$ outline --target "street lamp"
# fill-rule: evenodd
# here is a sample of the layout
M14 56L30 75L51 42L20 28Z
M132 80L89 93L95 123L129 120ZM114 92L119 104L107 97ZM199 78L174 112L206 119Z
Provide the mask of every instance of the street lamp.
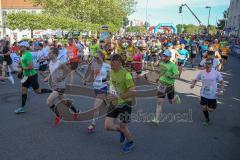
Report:
M205 8L209 9L208 20L208 28L209 26L209 22L210 18L211 8L210 6L206 6Z
M146 23L148 20L148 0L146 2Z

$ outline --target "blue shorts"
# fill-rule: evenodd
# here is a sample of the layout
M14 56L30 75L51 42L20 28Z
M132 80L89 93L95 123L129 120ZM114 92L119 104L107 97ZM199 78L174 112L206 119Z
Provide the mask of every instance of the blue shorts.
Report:
M108 95L107 94L108 90L108 86L104 87L100 89L94 89L95 95L102 94Z

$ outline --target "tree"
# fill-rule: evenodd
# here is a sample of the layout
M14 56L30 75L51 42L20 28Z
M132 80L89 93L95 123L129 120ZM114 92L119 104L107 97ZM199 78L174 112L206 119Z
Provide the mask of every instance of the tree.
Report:
M129 19L127 17L123 17L123 27L126 28L130 23Z
M187 25L185 25L184 28L184 33L194 33L195 34L199 32L199 27L191 24Z
M146 33L147 30L146 30L145 26L130 26L126 28L126 31L132 33Z
M228 15L228 11L226 9L223 13L223 19L219 19L217 25L217 29L223 30L225 27Z
M177 26L176 24L177 32L178 34L182 33L184 29L183 25L182 24L178 24Z
M20 12L16 13L11 13L7 15L7 27L13 30L18 29L22 30L27 29L31 30L31 37L33 37L33 30L40 29L51 29L55 30L57 29L73 31L97 31L99 30L99 26L98 24L86 23L78 21L74 19L69 18L57 17L51 17L47 15L41 14L35 14L23 12ZM113 24L109 24L110 28L115 31L117 29L116 28Z
M187 24L189 25L183 24L180 24L176 25L176 26L178 33L183 33L181 32L186 33L194 33L195 34L199 32L200 31L200 27L198 26L196 26L192 24ZM183 28L183 32L182 30Z
M123 18L128 16L129 15L134 11L133 9L136 3L135 0L80 0L73 0L69 1L65 0L30 0L35 4L40 5L44 8L44 12L51 16L55 16L68 17L76 20L80 20L81 22L99 24L101 27L101 25L112 24L119 28L122 26L122 22Z
M210 25L208 28L208 30L209 34L214 35L217 33L217 29L216 26Z

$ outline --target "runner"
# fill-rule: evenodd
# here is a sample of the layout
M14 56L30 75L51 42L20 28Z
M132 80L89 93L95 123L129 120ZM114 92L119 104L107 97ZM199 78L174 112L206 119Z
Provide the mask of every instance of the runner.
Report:
M205 68L205 64L207 60L207 59L211 58L213 61L212 67L214 70L218 70L220 63L220 62L215 56L215 52L210 50L209 51L203 54L203 58L200 63L199 65L199 69L204 70Z
M199 52L198 47L198 46L195 40L190 44L190 53L191 63L191 67L194 68L196 56Z
M22 69L19 71L19 75L23 74L22 85L22 102L21 107L18 108L14 111L16 114L25 113L25 106L27 98L27 92L29 87L32 87L35 93L40 94L47 93L51 93L52 91L48 89L41 89L39 88L38 77L37 71L33 69L33 57L29 50L30 45L29 44L27 41L24 41L19 44L20 48L21 61L21 65Z
M189 57L189 52L185 49L185 45L183 44L181 44L181 48L182 49L178 50L178 52L180 55L178 58L178 63L179 77L180 78L182 72L183 66L184 66L186 62L188 57Z
M126 53L126 60L125 64L126 62L126 66L131 72L133 65L132 66L133 58L133 57L136 52L136 49L132 42L132 40L129 40L127 41L128 45Z
M76 70L78 67L79 61L80 63L78 56L78 49L74 41L75 40L71 38L69 39L68 40L68 45L66 49L67 49L67 52L68 58L70 62L71 73L70 76L70 85L72 85L74 80L74 74L77 73Z
M50 50L48 49L50 49L47 45L45 41L43 46L42 44L37 42L36 47L38 47L39 55L39 60L38 58L39 64L39 72L42 77L42 81L43 80L47 77L46 72L48 64L48 57Z
M170 104L173 104L175 101L177 104L181 103L180 97L177 95L175 95L174 87L175 81L175 79L177 79L179 75L179 72L177 67L174 63L170 61L172 54L171 56L171 51L167 50L165 50L162 56L163 62L160 63L160 74L157 98L156 116L152 121L153 123L158 124L160 123L160 116L162 112L162 107L164 100L166 94L168 98Z
M228 57L230 53L230 48L228 47L228 43L225 38L220 42L220 52L222 59L222 65L221 70L225 69L224 68L224 66L228 59Z
M94 105L94 113L93 118L91 123L88 127L87 129L88 133L90 133L95 132L96 126L96 121L99 115L99 107L104 101L102 100L107 98L106 97L108 90L108 84L110 73L110 65L105 62L105 58L103 53L101 51L96 52L98 53L96 57L97 65L93 68L94 72L94 78L95 80L93 84L96 97Z
M167 45L168 49L172 54L170 61L176 64L177 60L177 57L181 56L180 55L177 50L177 49L173 47L173 43L171 42L170 41Z
M133 61L133 69L136 74L137 74L137 78L139 78L139 77L142 72L143 67L142 62L143 57L145 48L141 46L139 46L137 50L136 48L136 54L134 54Z
M116 131L120 133L120 142L123 143L126 138L126 142L123 147L123 151L126 153L131 151L134 147L135 146L133 140L132 134L129 131L128 127L128 123L130 123L130 119L132 110L131 104L132 105L133 98L135 95L135 88L133 80L131 75L127 70L122 67L122 63L123 61L120 55L117 54L113 55L113 56L111 60L111 67L112 69L110 75L110 95L106 98L108 99L106 100L111 102L110 106L108 110L108 113L105 119L105 129L109 131ZM120 117L120 124L118 125L114 123L114 120L119 117Z
M97 51L100 50L100 46L98 42L98 39L93 37L92 40L92 41L89 46L89 51L90 49L89 54L90 57L89 58L89 61L91 61L93 57L97 55Z
M12 66L12 60L10 56L10 46L9 41L4 41L3 43L3 47L2 54L4 59L3 64L4 67L2 67L6 70L5 71L3 71L7 73L7 77L9 77L8 79L10 80L13 85L14 83L14 79L12 75L12 71L14 71L13 67ZM5 73L4 72L3 77L5 77Z
M209 112L213 112L216 109L217 105L217 89L218 91L218 95L221 95L223 92L224 86L224 82L221 74L217 71L212 68L213 63L213 59L210 58L209 57L205 63L205 70L200 72L197 76L195 80L193 80L191 87L192 88L194 88L197 82L198 81L202 81L201 94L201 100L200 104L202 105L203 109L203 113L206 119L203 124L205 125L209 125L210 120L209 116ZM217 88L217 82L220 82L221 86L219 90Z
M65 78L68 76L66 75L72 71L66 66L68 65L61 63L61 61L57 59L59 51L57 47L56 49L55 47L50 49L49 57L50 61L49 66L50 74L48 78L51 78L51 86L53 90L53 91L49 96L47 99L47 104L51 110L55 113L54 126L55 126L59 125L61 121L61 117L55 104L54 103L55 100L60 99L58 100L63 100L64 98L64 91L66 87L65 84ZM66 100L66 104L74 114L76 117L79 112L72 104L67 101Z

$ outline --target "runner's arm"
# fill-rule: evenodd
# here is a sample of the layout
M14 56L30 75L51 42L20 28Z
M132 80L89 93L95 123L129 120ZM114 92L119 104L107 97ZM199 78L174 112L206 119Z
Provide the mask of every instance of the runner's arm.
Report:
M130 97L135 97L136 96L136 92L135 87L134 85L133 87L129 88L129 90L125 93L120 94L120 98L122 99L126 99Z
M197 81L201 80L201 74L198 74L196 78L196 79L193 80L191 86L190 87L191 89L194 88L197 82Z

